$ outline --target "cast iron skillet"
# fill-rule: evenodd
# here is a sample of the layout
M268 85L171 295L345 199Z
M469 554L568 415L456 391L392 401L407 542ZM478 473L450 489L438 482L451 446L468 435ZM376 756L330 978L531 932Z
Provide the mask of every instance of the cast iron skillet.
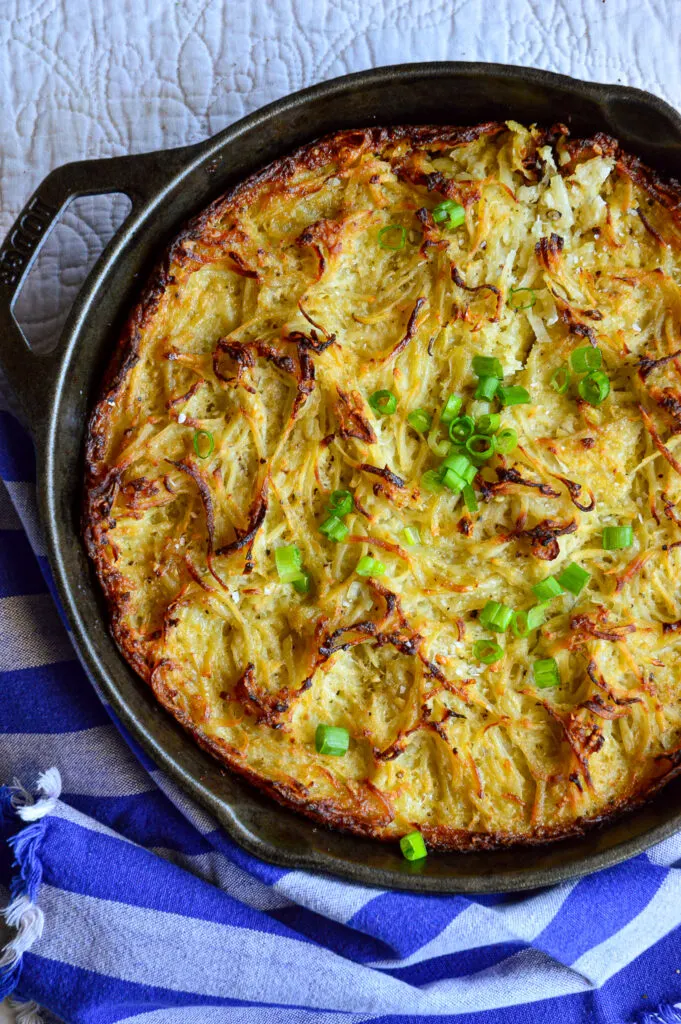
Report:
M0 251L0 364L18 398L37 450L39 495L51 567L81 656L124 724L160 766L218 818L229 834L250 852L284 867L331 872L360 883L428 892L490 892L536 888L601 869L647 849L681 828L681 780L669 785L653 803L583 837L537 848L432 856L413 866L401 858L398 847L325 830L279 807L224 770L197 746L153 700L151 692L122 659L108 632L103 602L79 537L83 435L89 411L121 323L147 273L184 221L237 181L303 143L335 129L397 123L468 124L511 117L526 123L566 121L577 136L604 129L657 169L681 176L681 118L670 106L648 93L618 86L589 84L542 71L481 63L436 63L388 67L335 79L285 98L247 117L206 142L181 149L65 165L49 174L26 205ZM13 316L11 306L43 240L69 201L78 195L124 191L132 199L132 212L102 255L79 294L57 346L48 356L32 353Z

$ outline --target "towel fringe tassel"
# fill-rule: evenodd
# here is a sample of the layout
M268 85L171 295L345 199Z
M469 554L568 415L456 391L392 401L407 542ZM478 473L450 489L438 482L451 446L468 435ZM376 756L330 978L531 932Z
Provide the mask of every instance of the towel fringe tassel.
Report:
M661 1005L657 1010L651 1013L645 1013L641 1019L640 1024L681 1024L681 1003L673 1005L667 1004Z

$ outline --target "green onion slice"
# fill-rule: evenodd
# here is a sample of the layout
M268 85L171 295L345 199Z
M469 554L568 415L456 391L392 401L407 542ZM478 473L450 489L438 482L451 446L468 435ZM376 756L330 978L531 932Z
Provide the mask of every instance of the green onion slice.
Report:
M421 407L409 413L407 417L408 422L418 433L425 433L430 430L433 420L433 416Z
M354 506L354 502L352 494L347 490L336 490L331 493L328 508L329 513L340 518L350 513Z
M503 656L503 649L500 645L493 641L485 639L478 639L473 646L473 655L479 661L485 664L493 664L500 660Z
M580 566L573 562L568 565L557 577L557 581L563 588L571 593L575 596L579 595L589 581L591 574Z
M465 479L453 470L447 467L442 477L442 482L448 489L457 494L461 492L466 485Z
M424 839L420 832L415 831L400 838L400 848L404 858L410 861L416 861L424 859L427 855L427 850Z
M384 574L386 570L385 566L382 562L369 556L363 556L359 561L356 567L356 571L358 575L366 577L378 576Z
M486 377L490 376L495 377L500 380L503 379L504 373L501 363L498 358L480 355L473 356L472 365L474 373L479 377Z
M568 366L565 364L556 369L553 373L550 380L551 386L558 394L564 394L568 389L570 381L570 372Z
M395 224L390 224L380 229L377 236L378 243L380 247L387 250L398 251L405 248L407 236L407 229L403 226Z
M495 436L495 443L496 451L502 454L507 454L514 450L518 444L518 435L515 429L508 427L503 427Z
M463 400L460 396L453 394L448 397L448 398L440 414L440 423L447 424L457 417L461 408Z
M390 390L378 390L369 397L369 404L376 415L381 416L391 415L395 413L397 406L397 398Z
M421 478L421 484L424 489L431 492L437 492L443 490L443 481L440 471L430 469L426 471Z
M511 623L514 615L513 609L501 603L489 600L480 613L479 620L480 624L485 628L498 632L504 632Z
M560 683L560 675L557 662L554 658L536 660L533 664L533 673L536 686L540 688L547 688L555 686Z
M341 519L335 515L330 515L327 519L322 522L319 527L319 531L329 539L335 542L343 542L349 533L349 529Z
M500 415L497 413L492 413L490 414L485 414L478 418L476 422L476 429L479 433L486 434L496 434L500 426Z
M540 602L548 601L563 594L563 589L561 585L555 577L550 576L542 580L532 586L532 590Z
M519 311L533 307L537 301L535 291L530 288L527 287L523 288L510 288L507 304L513 311Z
M334 756L342 756L348 751L350 738L348 730L344 728L320 723L316 728L315 737L315 746L317 753Z
M547 606L548 601L543 603L536 605L527 610L521 610L514 613L514 617L512 621L512 629L515 635L521 637L526 637L545 622Z
M500 385L497 392L497 396L503 407L506 407L531 403L531 398L529 393L524 387L517 385L504 386Z
M448 438L444 438L440 436L439 428L432 428L427 435L427 444L431 451L438 457L443 458L448 454L451 448L451 443Z
M494 376L483 376L479 378L474 397L476 400L487 401L491 401L497 392L499 387L499 379Z
M633 545L633 528L629 525L623 526L609 526L603 528L602 537L602 545L604 550L619 550L627 548Z
M482 434L473 434L465 443L466 450L473 460L485 461L491 458L494 454L496 449L494 436Z
M606 373L600 370L595 370L586 375L579 383L578 390L581 398L593 406L598 406L607 398L610 392L610 382Z
M453 200L444 200L435 206L432 211L433 220L437 223L448 219L452 212L458 209L464 209L460 205Z
M193 439L193 445L197 456L202 459L208 459L213 452L215 447L214 437L210 432L204 429L200 429L195 432ZM203 443L204 439L207 443L207 447Z
M474 513L478 511L479 507L475 492L473 488L470 484L466 484L462 490L463 498L466 506L469 512Z
M283 583L291 583L303 576L302 567L302 555L298 547L294 545L278 547L275 551L275 562L279 580Z
M310 576L307 572L303 572L303 574L298 578L292 581L294 589L299 593L304 595L310 592L311 580Z
M464 207L459 205L457 208L451 211L447 222L447 226L451 231L461 226L465 221L465 211Z
M471 416L465 415L456 418L449 423L449 435L452 441L463 444L474 432L475 428L475 424L474 420Z
M402 531L402 536L404 543L408 546L413 546L418 545L422 542L418 528L409 526Z
M601 368L603 361L601 350L588 345L574 350L571 354L570 359L573 370L578 373L586 373L590 371L597 370Z

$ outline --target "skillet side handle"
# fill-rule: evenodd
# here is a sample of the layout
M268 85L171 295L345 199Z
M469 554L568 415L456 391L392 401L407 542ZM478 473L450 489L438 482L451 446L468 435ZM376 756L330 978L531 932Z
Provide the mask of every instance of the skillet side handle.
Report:
M48 415L52 391L62 354L64 334L50 353L42 354L32 351L13 313L13 306L26 276L30 270L45 239L70 201L79 196L123 192L131 200L132 208L128 217L159 191L199 147L191 146L180 149L66 164L52 171L39 186L21 211L0 248L0 368L16 398L20 415L37 441Z

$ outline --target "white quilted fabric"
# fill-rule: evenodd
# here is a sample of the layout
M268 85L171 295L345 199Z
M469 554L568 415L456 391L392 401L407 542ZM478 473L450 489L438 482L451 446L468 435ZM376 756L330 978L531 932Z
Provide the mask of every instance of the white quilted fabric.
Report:
M681 0L0 0L0 183L0 233L5 233L27 196L51 168L69 160L151 150L200 140L267 102L322 79L382 64L436 59L501 61L547 68L587 79L619 82L646 88L681 107ZM121 210L82 204L71 210L38 274L40 290L19 312L39 342L55 332L61 306L74 294L84 260L98 250L98 236L109 234Z

